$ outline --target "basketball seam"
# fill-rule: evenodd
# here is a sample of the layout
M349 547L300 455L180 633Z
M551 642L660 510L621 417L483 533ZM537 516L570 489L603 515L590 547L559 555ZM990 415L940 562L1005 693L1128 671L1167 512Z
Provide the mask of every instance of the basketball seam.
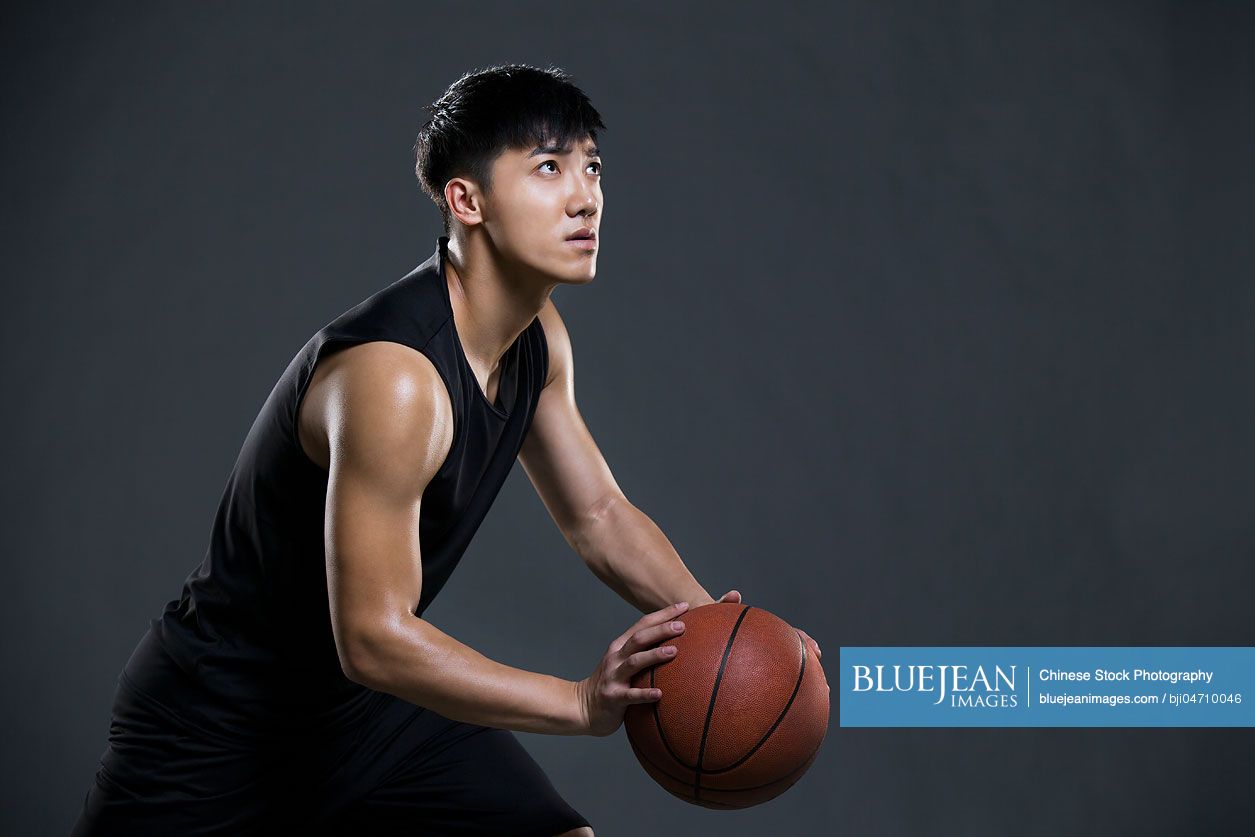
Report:
M737 793L755 790L771 786L788 779L800 772L817 754L823 743L823 738L818 745L798 767L783 776L768 782L755 786L732 788L717 788L703 787L704 791L716 793ZM683 785L687 785L691 783L674 775L649 757L629 738L629 743L639 759L653 767L666 777Z
M693 786L695 799L700 799L702 766L709 730L711 724L718 691L735 638L744 619L752 607L747 605L739 615L730 635L721 660L712 692L700 742Z
M689 765L683 760L678 755L671 746L664 732L660 719L659 703L655 700L652 704L653 714L658 734L667 752L677 764L682 765L685 769L696 770L694 766ZM655 687L654 675L656 667L650 667L650 688Z
M731 789L709 788L704 789L709 793L735 793L756 790L778 784L796 776L809 766L810 762L817 754L823 743L822 738L820 743L799 765L799 766L785 775L772 781L755 786Z
M740 759L728 767L703 771L708 775L714 775L730 771L744 763L759 749L763 746L786 716L800 689L806 669L806 651L804 642L799 632L798 637L801 644L802 655L800 671L793 691L788 701L780 714L771 727L757 743Z

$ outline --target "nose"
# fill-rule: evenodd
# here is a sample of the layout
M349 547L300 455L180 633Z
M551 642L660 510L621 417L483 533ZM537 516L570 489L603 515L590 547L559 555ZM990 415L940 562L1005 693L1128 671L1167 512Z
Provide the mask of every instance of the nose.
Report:
M594 187L586 179L580 178L576 187L570 196L568 210L573 216L580 216L591 217L595 215L599 207L598 196Z

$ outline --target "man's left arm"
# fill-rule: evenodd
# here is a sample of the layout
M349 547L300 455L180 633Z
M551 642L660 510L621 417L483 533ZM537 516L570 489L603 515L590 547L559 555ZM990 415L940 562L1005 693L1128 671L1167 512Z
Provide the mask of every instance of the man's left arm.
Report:
M568 333L551 300L539 314L549 348L549 371L529 432L521 448L519 459L542 500L564 537L595 575L637 609L647 613L684 600L693 608L716 602L741 602L741 594L733 589L716 600L697 582L665 535L653 521L625 497L581 417L574 396L572 352ZM823 656L817 643L799 629L818 657Z
M549 371L529 432L520 450L519 459L542 500L566 540L596 576L636 608L646 614L679 601L687 601L692 608L715 601L692 575L666 536L652 520L625 497L586 426L575 402L571 345L565 326L551 300L539 314L549 348Z

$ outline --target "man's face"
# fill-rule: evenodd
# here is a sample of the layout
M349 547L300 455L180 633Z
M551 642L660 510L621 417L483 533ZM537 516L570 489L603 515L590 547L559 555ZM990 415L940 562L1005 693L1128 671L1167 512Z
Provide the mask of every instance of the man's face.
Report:
M546 144L536 148L512 148L506 150L493 161L491 191L484 199L483 222L490 238L504 260L525 265L560 282L586 283L595 276L604 201L601 186L601 163L598 150L592 140L586 137L565 149ZM570 237L582 231L592 239L574 240Z

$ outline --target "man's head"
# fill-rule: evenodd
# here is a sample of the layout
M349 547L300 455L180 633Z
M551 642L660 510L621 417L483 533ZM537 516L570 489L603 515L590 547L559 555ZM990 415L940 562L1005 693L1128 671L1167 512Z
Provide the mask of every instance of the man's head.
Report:
M441 210L446 235L462 237L472 229L482 232L498 257L569 281L588 281L594 274L603 210L597 135L606 127L584 93L558 68L539 69L518 63L474 71L457 80L438 100L425 108L431 116L419 133L414 148L416 173L423 189ZM567 239L583 227L595 230L598 240L581 245Z

